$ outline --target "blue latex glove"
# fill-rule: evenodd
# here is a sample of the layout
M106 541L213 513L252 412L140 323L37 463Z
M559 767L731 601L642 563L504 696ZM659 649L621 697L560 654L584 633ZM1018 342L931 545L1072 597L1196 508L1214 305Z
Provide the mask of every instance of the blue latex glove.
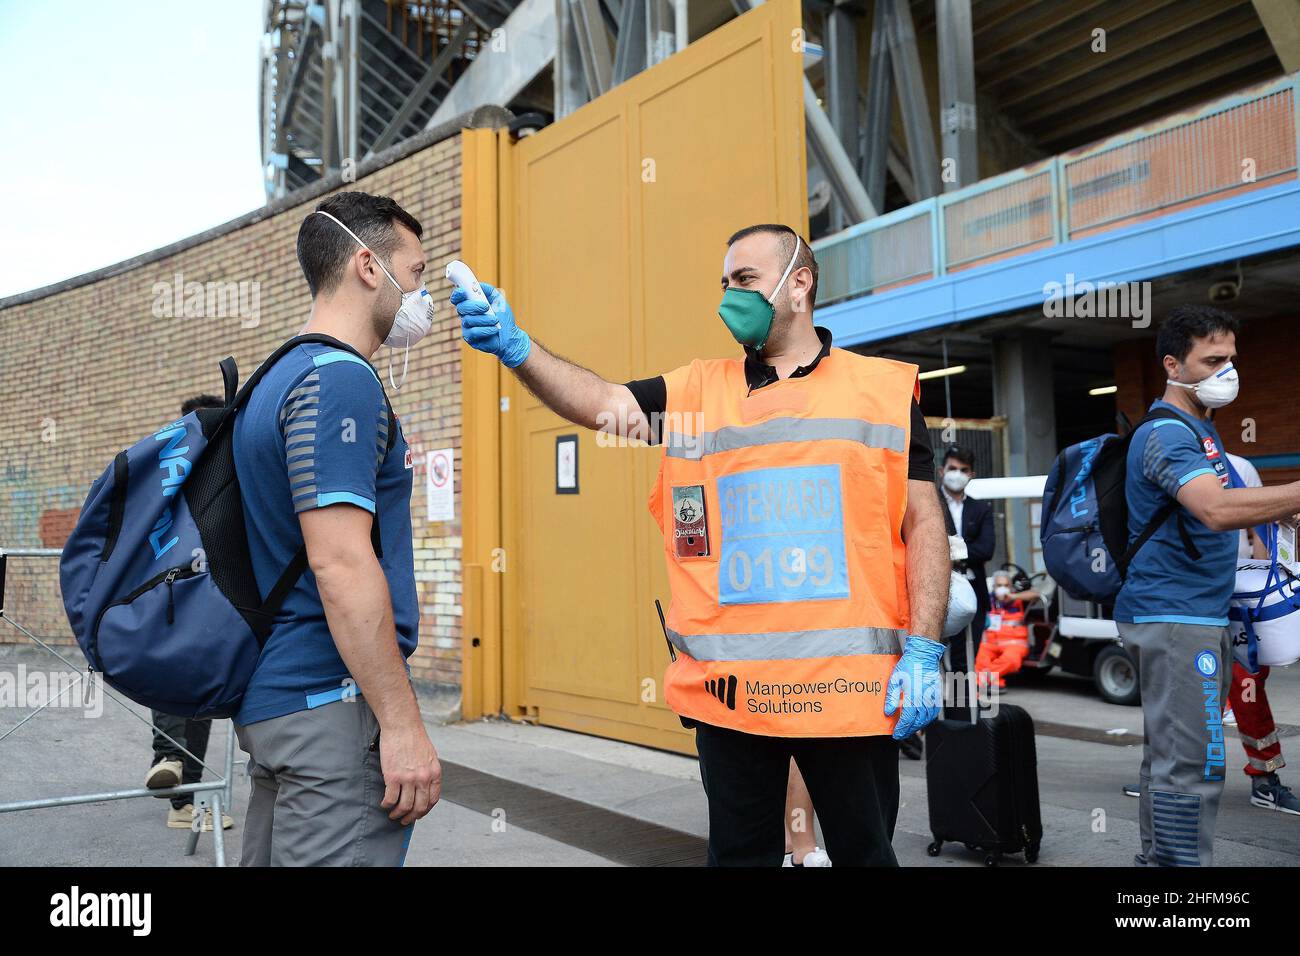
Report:
M506 367L514 369L526 360L531 350L531 340L527 333L517 327L511 308L503 293L487 283L479 283L491 306L491 313L485 304L470 300L465 290L458 287L451 294L450 301L461 317L463 339L474 349L498 356Z
M939 715L942 701L942 681L940 663L946 646L938 642L911 634L907 639L903 654L892 672L887 685L884 713L889 718L897 711L902 697L902 712L892 735L894 739L905 739L931 722Z

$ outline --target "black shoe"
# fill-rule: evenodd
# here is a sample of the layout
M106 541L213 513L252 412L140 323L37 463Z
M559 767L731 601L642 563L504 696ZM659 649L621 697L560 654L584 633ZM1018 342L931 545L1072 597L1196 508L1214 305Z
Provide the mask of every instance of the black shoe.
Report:
M1124 784L1121 791L1127 796L1135 798L1140 798L1140 784Z
M1271 773L1266 775L1253 777L1250 801L1252 805L1266 809L1279 811L1300 816L1300 801L1289 788L1281 783L1276 773Z

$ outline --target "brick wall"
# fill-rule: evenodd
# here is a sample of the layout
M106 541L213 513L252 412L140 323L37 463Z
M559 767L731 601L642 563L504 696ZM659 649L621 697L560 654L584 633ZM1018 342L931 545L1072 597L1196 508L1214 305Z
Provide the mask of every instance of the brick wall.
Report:
M282 341L298 331L308 316L311 301L293 249L300 221L328 190L315 188L193 239L45 292L0 300L0 545L7 547L61 547L90 485L119 451L177 417L182 399L200 392L222 394L218 361L233 354L244 378ZM387 349L374 358L415 458L412 510L416 578L421 608L420 646L411 662L415 677L459 686L461 670L461 522L431 524L426 521L425 450L455 447L458 516L461 456L459 327L448 304L441 265L460 254L460 136L453 125L401 145L361 167L353 188L391 196L423 223L430 289L437 304L433 330L411 354L407 383L395 393L387 383ZM68 643L72 638L57 594L57 568L54 560L10 558L7 615L39 634ZM250 283L240 304L204 300L204 317L165 317L179 275L184 283ZM0 642L26 641L16 630L0 622Z
M1266 455L1300 454L1300 419L1295 413L1300 374L1290 349L1296 321L1293 316L1246 320L1237 341L1238 364L1241 374L1241 393L1234 402L1216 413L1216 426L1228 451L1250 458ZM1155 356L1154 338L1122 343L1114 351L1118 409L1135 422L1140 419L1151 402L1162 395L1165 387L1165 375ZM1271 468L1260 471L1266 485L1300 479L1300 468Z

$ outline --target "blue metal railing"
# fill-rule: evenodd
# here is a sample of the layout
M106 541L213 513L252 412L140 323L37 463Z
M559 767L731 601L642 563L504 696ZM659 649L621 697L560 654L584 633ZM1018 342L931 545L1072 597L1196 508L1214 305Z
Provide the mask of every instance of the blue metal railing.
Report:
M899 209L813 242L820 264L819 305L870 295L1120 226L1231 193L1296 177L1300 143L1300 74L1291 74L1090 145Z

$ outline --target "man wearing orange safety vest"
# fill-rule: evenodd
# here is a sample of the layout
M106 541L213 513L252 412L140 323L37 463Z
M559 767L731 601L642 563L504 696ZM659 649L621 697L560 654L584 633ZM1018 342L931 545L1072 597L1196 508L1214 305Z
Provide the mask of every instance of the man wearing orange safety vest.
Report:
M745 350L743 359L699 359L661 376L617 385L558 357L518 329L503 293L484 285L491 309L457 289L452 295L468 345L498 356L547 407L578 425L662 444L665 450L648 506L660 528L673 599L665 627L675 655L665 678L667 703L695 733L710 820L709 864L780 866L784 847L784 805L791 756L807 781L833 865L897 865L891 844L899 797L897 742L932 721L939 711L941 639L950 575L949 546L933 482L933 457L919 404L918 367L832 348L830 332L812 324L819 266L807 244L785 225L758 225L732 235L723 263L721 318Z

